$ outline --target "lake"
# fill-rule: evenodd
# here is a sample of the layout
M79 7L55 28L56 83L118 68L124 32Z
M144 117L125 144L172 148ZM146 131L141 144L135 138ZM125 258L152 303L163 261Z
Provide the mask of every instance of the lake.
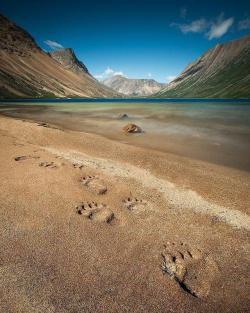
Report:
M187 100L153 99L62 99L48 100L42 99L40 100L30 100L0 101L0 113L17 118L48 122L67 129L93 133L128 144L153 149L186 157L210 162L249 171L250 167L250 100L207 100L191 99ZM141 134L126 135L122 130L123 126L130 122L137 124L145 131ZM129 118L123 119L118 118L122 114L127 114Z

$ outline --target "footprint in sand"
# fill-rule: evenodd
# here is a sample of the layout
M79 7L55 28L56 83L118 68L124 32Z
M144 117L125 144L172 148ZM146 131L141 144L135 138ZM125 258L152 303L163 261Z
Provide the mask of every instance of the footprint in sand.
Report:
M164 245L164 250L162 254L162 271L177 281L181 288L192 295L200 298L208 296L211 288L212 283L218 273L218 268L216 264L210 256L202 254L201 250L197 249L190 248L186 245L182 243L179 244L171 243L166 244L168 245Z
M39 122L41 123L37 123L37 126L45 127L49 127L49 125L48 124L44 122Z
M65 159L61 156L55 156L56 159Z
M91 220L101 222L111 223L115 217L114 214L110 208L109 208L104 204L99 204L95 202L91 201L92 202L83 202L76 207L76 210L79 215L82 215L86 217Z
M25 156L19 156L14 158L15 161L20 161L25 160L29 157Z
M136 210L141 210L146 209L146 208L148 205L146 201L135 198L129 197L125 199L124 198L123 203L125 208L131 211Z
M77 169L81 169L80 170L84 167L84 165L77 163L73 163L72 166Z
M57 168L57 165L53 162L42 162L38 165L41 167L50 168Z
M29 159L38 159L41 157L37 156L18 156L13 159L16 161L21 161Z
M39 122L41 123L37 123L37 126L41 127L55 129L59 129L57 127L49 125L50 124L43 122Z
M88 176L82 177L80 181L82 185L86 186L89 190L96 194L101 195L106 193L107 192L107 188L106 186L97 176L93 176L87 175Z

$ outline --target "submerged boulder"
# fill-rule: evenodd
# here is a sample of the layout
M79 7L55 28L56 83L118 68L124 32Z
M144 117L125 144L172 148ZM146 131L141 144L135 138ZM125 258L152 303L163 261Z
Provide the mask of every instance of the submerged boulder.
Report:
M120 114L118 117L118 119L128 119L128 116L125 112L124 114Z
M138 125L130 123L128 124L123 127L123 131L127 133L142 133L142 130Z

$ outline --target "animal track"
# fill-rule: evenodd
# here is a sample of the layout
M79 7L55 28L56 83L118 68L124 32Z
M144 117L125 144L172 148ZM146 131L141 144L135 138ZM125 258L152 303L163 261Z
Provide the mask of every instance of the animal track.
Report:
M194 296L199 297L204 297L208 296L213 281L218 270L216 263L209 256L205 255L198 249L194 249L188 248L184 243L177 244L173 243L169 243L166 245L164 245L164 250L162 254L162 271L177 281L181 288L188 292Z
M46 162L42 162L38 165L41 167L52 168L57 168L57 166L54 162L50 162L44 161Z
M15 157L15 161L20 161L25 160L29 157L25 156L17 156L19 157Z
M96 176L92 176L88 175L86 176L81 178L81 183L88 188L89 188L90 191L99 195L105 194L107 192L107 188L105 184Z
M145 209L146 205L147 207L147 203L146 201L135 198L133 198L129 197L125 199L124 198L123 203L125 207L126 208L131 211L134 210Z
M38 126L45 127L49 127L49 125L48 124L44 122L41 122L36 125Z
M84 166L84 165L78 163L74 163L71 165L75 168L77 168L81 170Z
M38 159L41 157L37 156L32 156L28 155L30 156L18 156L13 159L16 161L22 161L28 159Z
M44 122L41 122L37 123L37 126L48 128L55 129L59 129L57 127L49 125L49 124Z
M101 222L111 223L115 217L113 211L104 204L99 204L95 202L91 201L92 202L83 202L76 207L77 213L86 217L91 220Z
M56 159L65 159L61 156L55 156Z

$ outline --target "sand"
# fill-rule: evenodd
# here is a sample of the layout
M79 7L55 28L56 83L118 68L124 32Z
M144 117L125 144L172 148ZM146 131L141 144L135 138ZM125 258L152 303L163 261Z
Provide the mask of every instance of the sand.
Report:
M250 294L249 278L250 258L249 232L250 228L250 173L201 161L116 142L97 135L58 128L52 125L40 126L36 122L0 117L0 241L0 312L186 312L249 312Z

